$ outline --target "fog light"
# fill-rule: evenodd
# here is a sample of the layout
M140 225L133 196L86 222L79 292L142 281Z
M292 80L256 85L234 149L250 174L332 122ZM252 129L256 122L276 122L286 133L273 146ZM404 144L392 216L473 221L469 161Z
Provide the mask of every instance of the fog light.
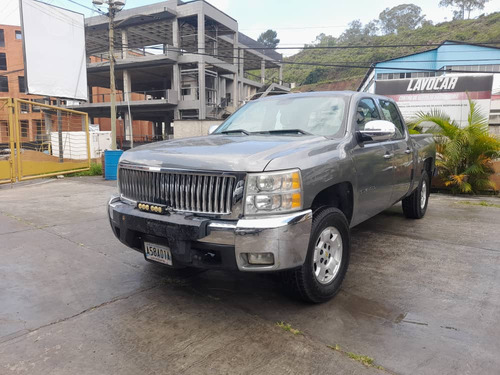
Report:
M273 253L248 253L247 255L249 264L258 265L270 265L274 264L274 257Z

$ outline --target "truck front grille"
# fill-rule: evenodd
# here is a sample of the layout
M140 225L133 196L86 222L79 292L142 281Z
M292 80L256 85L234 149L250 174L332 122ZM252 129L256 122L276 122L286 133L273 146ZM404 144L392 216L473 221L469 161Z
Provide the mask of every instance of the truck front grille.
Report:
M121 193L124 197L132 200L164 205L178 211L214 214L231 214L233 192L235 184L235 176L211 174L199 174L195 172L159 172L131 169L121 167L119 171L119 185Z

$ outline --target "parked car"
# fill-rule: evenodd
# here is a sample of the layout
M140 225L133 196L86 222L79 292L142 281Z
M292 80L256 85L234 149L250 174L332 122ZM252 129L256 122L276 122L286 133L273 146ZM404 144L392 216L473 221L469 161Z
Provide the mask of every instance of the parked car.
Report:
M338 292L348 267L350 252L350 229L402 200L405 217L419 219L425 215L435 163L435 146L432 136L410 135L395 102L387 97L355 92L316 92L275 96L249 102L207 136L173 140L141 146L125 152L119 162L119 194L111 198L108 209L111 226L116 237L126 245L145 254L145 259L175 267L194 267L238 270L244 272L282 272L303 299L316 303L328 300Z

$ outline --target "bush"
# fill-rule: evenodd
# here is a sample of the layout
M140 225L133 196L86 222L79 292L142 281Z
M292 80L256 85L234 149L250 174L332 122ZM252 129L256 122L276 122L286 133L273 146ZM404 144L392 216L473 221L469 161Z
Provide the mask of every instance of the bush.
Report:
M468 124L462 128L445 113L439 110L434 110L429 113L418 113L415 121L412 125L417 129L423 122L429 122L434 124L432 131L435 135L437 152L436 164L440 175L444 182L445 186L450 187L453 193L476 193L490 189L496 190L495 184L488 177L493 173L492 161L500 156L500 140L489 134L488 125L488 118L481 114L475 102L469 99L469 105Z
M94 176L103 175L102 165L97 163L92 162L89 170L73 173L67 175L67 177L90 176Z

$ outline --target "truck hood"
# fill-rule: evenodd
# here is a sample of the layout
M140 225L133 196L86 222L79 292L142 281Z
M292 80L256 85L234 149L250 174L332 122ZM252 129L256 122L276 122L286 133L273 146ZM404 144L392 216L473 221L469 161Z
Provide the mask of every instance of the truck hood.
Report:
M270 161L278 157L286 157L298 152L303 152L327 139L321 136L287 135L211 135L206 136L158 142L145 145L124 152L120 160L120 164L132 164L177 169L213 171L237 171L256 172L263 171Z

